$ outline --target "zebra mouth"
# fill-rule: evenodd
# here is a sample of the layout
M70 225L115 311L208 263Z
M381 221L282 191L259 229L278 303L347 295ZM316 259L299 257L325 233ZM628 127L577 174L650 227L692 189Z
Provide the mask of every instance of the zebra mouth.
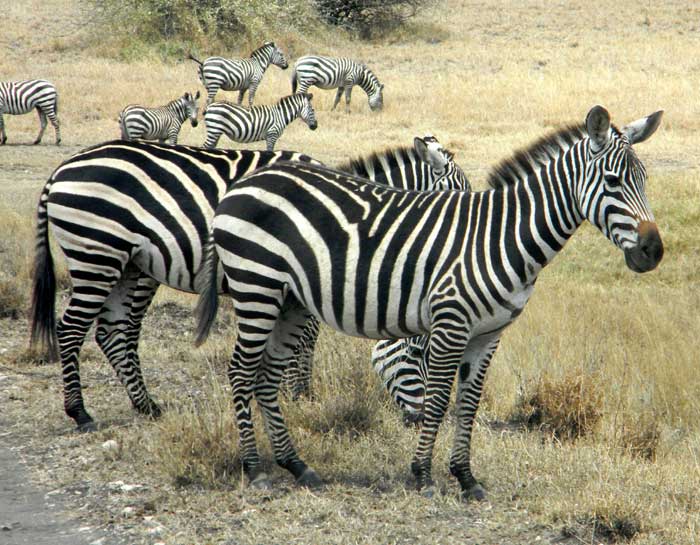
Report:
M197 127L198 123L198 121L196 120L192 120L191 123L192 127Z
M640 222L638 229L639 236L638 241L636 246L626 249L624 253L627 266L636 273L643 273L655 269L663 258L664 250L663 244L657 228L655 224L650 222Z
M309 127L311 131L316 130L318 125L316 124L318 123L312 123L314 124L309 124Z

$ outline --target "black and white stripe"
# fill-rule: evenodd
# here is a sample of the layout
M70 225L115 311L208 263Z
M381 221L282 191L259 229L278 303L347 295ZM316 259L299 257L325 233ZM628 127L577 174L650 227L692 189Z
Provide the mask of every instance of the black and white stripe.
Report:
M207 106L212 103L218 90L232 91L239 90L238 105L242 103L245 92L249 91L248 106L252 107L256 91L270 63L284 69L288 67L287 59L281 49L272 42L267 42L252 52L249 59L229 59L221 57L209 57L202 62L191 55L188 57L199 64L199 77L202 83L207 90Z
M338 170L394 187L422 191L439 189L471 191L471 187L465 174L454 161L454 154L445 149L432 135L421 138L414 138L414 148L398 148L358 158L343 166ZM418 336L405 339L392 339L379 341L372 351L372 364L395 403L403 410L406 423L421 420L427 372L427 350L428 336ZM313 317L297 345L297 356L288 368L284 378L284 384L294 397L309 394L313 357L313 351L318 333L318 321Z
M112 365L136 409L143 414L158 416L161 410L149 395L144 384L137 350L142 321L159 284L192 293L198 291L195 274L201 265L203 244L207 239L215 207L229 186L242 176L260 167L280 160L313 161L307 156L292 152L212 150L141 142L112 141L81 151L59 166L46 183L39 200L32 319L32 343L41 342L49 348L51 360L59 349L63 372L65 409L81 429L93 429L93 420L84 407L78 362L80 348L91 325L96 322L96 341ZM49 223L56 241L65 255L72 286L71 298L56 331L54 325L54 302L56 286L49 243Z
M129 105L120 113L119 120L122 139L127 140L141 139L150 140L157 140L161 143L166 142L176 145L180 128L186 119L190 120L192 127L196 127L199 108L197 102L200 96L200 91L193 95L189 92L161 107L151 108L135 105Z
M430 334L423 426L411 467L419 488L432 487L431 470L433 446L457 376L456 429L449 469L459 482L465 497L485 498L485 491L473 477L470 464L471 432L488 366L504 329L520 314L531 295L539 272L554 258L580 225L587 219L624 252L626 263L635 273L653 270L663 257L663 245L645 194L646 171L630 145L647 139L660 124L661 111L619 130L611 126L609 113L598 105L589 112L585 125L560 130L501 164L489 178L493 189L485 192L439 191L416 192L387 187L315 165L281 163L260 169L234 185L217 207L205 271L218 271L217 259L223 264L227 291L233 298L239 333L228 373L232 387L243 467L254 486L271 487L257 452L251 409L253 395L261 409L277 463L290 471L301 485L320 485L320 477L297 456L278 404L278 386L310 315L347 334L370 338L400 338ZM197 342L203 341L217 309L217 276L213 274L200 297Z
M353 85L358 85L364 90L368 97L369 106L371 110L381 110L383 106L383 90L384 86L367 66L351 59L310 55L299 58L294 65L291 81L293 93L298 92L306 92L312 85L322 89L337 89L336 95L332 109L334 110L338 104L344 91L347 111L348 113Z
M40 144L47 125L47 117L55 129L55 142L57 146L61 142L60 125L57 115L58 107L58 94L54 85L46 80L33 80L4 82L0 82L0 145L6 144L7 136L4 125L3 114L19 115L24 114L36 109L39 117L40 125L40 131L33 144Z
M226 102L216 102L207 107L204 113L207 134L204 148L215 148L222 133L234 141L246 143L265 140L268 151L272 151L277 141L288 124L300 117L314 131L317 127L316 117L311 101L312 97L311 93L300 93L284 97L274 105L268 105L256 106L249 109Z

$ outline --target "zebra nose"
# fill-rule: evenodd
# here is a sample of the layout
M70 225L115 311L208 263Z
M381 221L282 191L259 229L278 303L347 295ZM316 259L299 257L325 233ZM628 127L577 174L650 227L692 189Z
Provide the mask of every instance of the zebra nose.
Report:
M199 122L195 119L193 120L191 120L191 124L193 127L197 127L198 123Z
M656 263L660 262L664 253L664 247L657 227L655 223L643 221L645 222L641 222L638 228L639 238L639 249L646 258Z

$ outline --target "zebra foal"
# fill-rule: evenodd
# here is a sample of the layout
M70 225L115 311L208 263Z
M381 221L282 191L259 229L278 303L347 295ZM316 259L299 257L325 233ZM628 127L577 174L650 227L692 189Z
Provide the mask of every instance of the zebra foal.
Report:
M216 147L222 133L234 141L247 143L264 140L268 151L272 151L287 125L299 117L314 131L317 127L316 116L311 102L313 95L309 93L299 93L281 98L275 105L268 105L256 106L249 109L226 102L217 102L208 106L203 114L207 132L204 148L210 149Z
M383 106L383 85L366 65L344 57L338 58L310 55L299 58L295 63L291 78L292 92L306 92L312 85L322 89L337 89L332 111L336 108L344 91L345 94L346 113L349 113L351 96L353 86L358 85L364 90L368 97L369 106L371 110L381 110Z
M122 140L142 139L149 140L157 140L162 143L176 144L182 124L189 118L192 127L198 126L198 100L200 96L200 91L193 95L189 92L161 107L151 108L135 105L130 105L124 108L120 114L119 121Z
M241 105L245 92L249 92L248 98L249 108L253 105L255 94L267 68L271 64L275 65L284 70L289 66L287 60L281 49L272 42L265 42L262 46L253 51L249 59L229 59L216 56L207 58L202 62L190 54L189 58L199 64L198 71L200 80L207 90L207 107L212 103L216 94L219 89L230 91L239 90L238 104Z
M3 114L19 115L24 114L36 109L39 117L40 125L40 131L33 144L40 144L47 125L47 117L55 129L55 144L59 145L61 141L60 124L57 116L58 106L58 94L54 85L46 80L35 80L0 82L0 145L4 145L7 140L7 133L4 125Z
M663 245L645 194L646 170L631 146L652 136L663 115L659 111L620 130L611 124L610 114L600 105L590 110L583 125L567 127L546 137L500 164L488 178L492 189L484 192L444 191L413 192L384 186L318 166L290 163L268 166L237 182L218 205L212 224L213 236L201 274L208 277L198 307L197 343L203 342L216 313L219 261L223 265L227 293L232 297L238 324L238 334L229 370L243 467L253 487L271 487L258 455L251 412L253 396L262 412L277 463L291 472L300 485L320 485L320 477L299 458L293 446L278 403L279 381L310 316L350 335L379 339L430 334L423 424L411 468L419 488L432 495L431 465L435 438L447 408L453 383L457 382L455 435L449 470L458 479L464 498L485 499L485 491L472 474L470 452L472 428L488 366L504 329L518 317L532 294L538 274L557 254L586 219L623 252L627 266L638 274L654 269L663 257Z

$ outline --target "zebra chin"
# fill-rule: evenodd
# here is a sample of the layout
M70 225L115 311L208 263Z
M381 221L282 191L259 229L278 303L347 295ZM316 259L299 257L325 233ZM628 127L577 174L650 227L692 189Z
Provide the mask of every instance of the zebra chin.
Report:
M625 249L624 253L627 266L633 271L637 273L641 273L648 272L656 268L663 258L664 250L663 243L655 223L644 221L639 223L638 232L638 241L635 246Z

